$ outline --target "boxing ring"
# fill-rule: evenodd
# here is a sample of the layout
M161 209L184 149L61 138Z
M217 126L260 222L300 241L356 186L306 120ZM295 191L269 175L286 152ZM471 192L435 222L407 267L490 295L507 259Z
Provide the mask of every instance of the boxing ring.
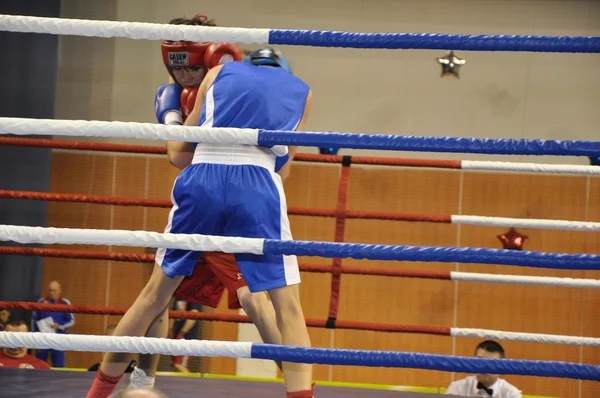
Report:
M335 218L334 242L294 241L169 234L142 231L72 229L0 225L0 240L24 244L76 244L157 248L161 247L234 253L283 254L332 259L329 265L301 264L301 271L332 274L328 318L306 320L309 327L495 339L536 343L600 347L600 338L439 326L384 324L337 319L341 279L346 274L484 283L539 285L600 289L600 280L591 279L343 266L342 258L395 261L488 264L568 270L600 270L600 255L552 253L464 247L381 245L343 242L346 219L360 219L549 229L600 232L600 223L544 219L526 219L446 214L418 214L347 210L350 170L353 165L366 165L599 176L600 167L589 166L477 161L457 161L298 154L293 161L341 164L338 185L338 201L335 209L289 208L289 215ZM600 366L582 363L515 359L491 359L403 352L288 347L242 342L210 341L183 341L147 338L0 332L0 347L50 348L71 351L151 353L198 356L265 359L321 364L422 369L454 372L553 377L600 381ZM509 139L486 139L363 134L297 132L169 126L143 123L0 118L0 134L21 135L108 137L272 146L277 145L311 146L420 152L440 152L515 155L599 156L600 142ZM156 40L225 41L241 43L394 49L448 49L478 51L523 51L600 53L600 37L479 36L419 34L381 34L178 26L154 24L76 20L0 15L0 29L8 31ZM60 391L64 396L81 396L91 384L94 375L74 372L29 372L25 375L12 370L1 370L0 380L28 390L39 384L38 396L49 396ZM190 378L184 381L158 377L156 386L172 397L185 397L201 382L203 390L216 397L252 392L255 396L280 396L283 390L279 384ZM81 194L0 190L0 198L156 208L171 208L171 201ZM0 145L39 147L62 149L164 155L164 148L157 147L10 137L0 137ZM0 248L0 254L153 263L154 255L122 252L105 252L8 246ZM63 311L77 314L122 315L126 309L109 307L52 305L20 302L0 302L0 308ZM250 322L244 315L171 311L172 318L233 322ZM364 396L365 390L324 386L317 389L319 397ZM367 392L374 397L427 396L427 392L387 391L382 389ZM66 395L63 389L66 382L74 388Z

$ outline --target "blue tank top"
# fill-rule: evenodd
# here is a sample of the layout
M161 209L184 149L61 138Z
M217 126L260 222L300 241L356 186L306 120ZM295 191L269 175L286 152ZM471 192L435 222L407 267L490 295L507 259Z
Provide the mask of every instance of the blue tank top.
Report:
M258 67L242 62L230 62L223 66L208 91L203 105L199 121L199 126L210 127L224 127L247 128L274 130L295 130L302 118L309 90L308 86L298 78L280 68L274 67Z

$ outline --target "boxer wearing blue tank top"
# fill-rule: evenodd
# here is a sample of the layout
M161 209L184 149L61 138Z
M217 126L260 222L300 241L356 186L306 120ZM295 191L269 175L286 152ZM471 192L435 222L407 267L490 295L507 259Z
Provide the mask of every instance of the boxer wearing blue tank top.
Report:
M278 172L284 172L289 163L276 158L274 149L255 146L194 145L189 143L167 142L167 151L170 162L183 170L176 180L172 192L173 205L166 230L174 233L246 236L280 239L291 239L285 199L280 176L274 173L279 162L286 165ZM245 64L236 61L236 66L219 65L210 69L199 88L193 110L186 119L186 125L228 125L232 127L281 128L302 129L311 105L311 91L302 81L292 75L284 58L267 49L252 53ZM299 271L295 256L270 256L240 255L237 259L244 280L252 291L269 290L282 343L294 346L309 346L310 342L299 298ZM160 335L167 324L165 313L168 303L186 275L190 275L200 253L174 250L158 250L156 257L156 263L149 281L119 323L114 336L145 336L153 331ZM131 353L107 353L86 398L106 398L114 389L124 371L131 361ZM312 381L312 365L283 363L283 370L288 398L306 398L314 396ZM153 377L142 375L136 381L145 386L154 384ZM265 314L255 311L255 319L263 319ZM165 111L163 104L159 100L157 110ZM253 306L258 310L265 310L266 306ZM260 301L252 296L249 301ZM174 104L179 107L176 95Z
M171 226L166 232L276 239L291 239L286 204L280 177L275 174L276 155L271 149L257 146L244 145L182 144L194 149L191 164L181 172L174 184L172 195L174 206L170 216ZM205 127L227 127L278 130L295 130L303 119L310 90L305 83L280 67L260 67L244 62L231 62L221 66L211 80L209 75L200 87L195 106L185 125L199 125ZM246 255L235 255L239 267L252 292L269 290L299 282L299 272L294 256ZM201 253L181 250L158 250L157 261L168 276L190 275ZM170 161L182 155L168 147ZM185 151L184 156L189 157L192 151Z
M169 216L170 224L165 232L291 240L286 201L280 176L275 173L277 158L274 150L260 146L199 144L168 142L167 149L169 160L176 166L191 164L183 170L174 183L172 194L173 208ZM248 128L274 130L301 130L307 118L312 100L311 90L303 81L291 74L287 62L269 48L252 52L245 62L231 62L211 69L200 86L194 108L184 124L190 126ZM236 254L236 260L243 276L252 292L268 291L277 315L278 323L284 345L311 346L299 297L300 275L296 256ZM190 274L201 253L183 250L165 249L157 251L156 262L169 278L176 279ZM288 397L301 398L313 397L312 365L283 362L283 371Z

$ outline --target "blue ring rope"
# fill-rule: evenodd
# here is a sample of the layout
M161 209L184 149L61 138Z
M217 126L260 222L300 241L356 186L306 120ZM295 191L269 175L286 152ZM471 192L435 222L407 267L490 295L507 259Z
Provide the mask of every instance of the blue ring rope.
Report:
M511 35L465 35L421 33L363 33L332 31L300 30L284 30L272 29L269 33L269 44L314 46L319 47L365 48L376 49L410 49L488 51L576 53L600 53L600 37L568 36L533 36Z
M351 350L345 349L331 349L283 346L253 343L251 350L251 358L277 360L301 363L309 363L335 365L352 365L359 366L409 368L448 371L452 372L494 374L511 374L565 378L600 381L600 366L565 362L503 359L490 359L402 352Z
M286 241L265 239L263 249L264 254L308 256L315 256L329 258L346 258L380 260L437 262L451 262L512 265L542 268L580 270L600 270L600 255L586 254L566 254L481 248L465 248L430 246L401 246L328 242L296 241Z
M275 145L308 146L386 150L425 152L444 152L513 155L552 155L575 156L597 156L600 152L600 142L595 141L504 139L445 137L433 137L389 135L337 133L313 132L302 132L259 130L258 139L258 145L269 147Z

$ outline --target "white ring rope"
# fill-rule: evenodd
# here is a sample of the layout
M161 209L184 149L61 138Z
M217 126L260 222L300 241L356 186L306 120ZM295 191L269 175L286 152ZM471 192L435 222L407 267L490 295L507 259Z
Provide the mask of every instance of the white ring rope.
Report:
M514 218L492 217L480 216L458 215L451 215L451 224L469 225L496 226L520 228L536 228L553 229L590 232L595 231L600 231L600 222L587 222L545 219L522 219Z
M32 349L53 349L62 351L116 352L141 353L171 355L206 356L214 357L251 358L252 342L237 342L194 340L183 340L156 338L118 336L103 336L89 335L42 333L0 332L0 346L13 348L26 347Z
M259 131L255 129L223 128L212 128L157 124L153 123L119 122L72 120L39 119L19 118L6 118L0 117L0 133L19 135L52 135L121 138L127 138L153 140L162 140L231 145L235 144L246 145L257 145Z
M466 328L451 328L451 336L458 337L469 337L495 339L518 341L533 342L555 344L590 346L600 346L600 338L582 337L561 335L557 335L530 333L508 332L482 329Z
M258 145L259 129L215 128L166 125L151 123L68 120L17 118L8 118L0 117L0 133L19 135L57 135L77 137L102 137L191 142L226 145ZM461 161L461 168L471 170L509 171L543 173L565 173L577 175L600 175L600 167L594 166L572 165L558 165L527 163L495 162L482 161ZM293 132L279 132L279 134L293 134Z
M270 29L230 28L177 25L148 23L88 20L74 19L66 19L0 14L0 28L5 31L32 33L42 33L60 35L71 35L108 38L118 37L133 39L158 40L179 40L203 42L225 42L243 44L269 44L269 37Z
M468 273L451 271L451 280L456 281L475 282L479 282L497 284L516 284L533 285L556 286L566 287L589 288L600 288L600 280L592 279L563 278L557 277L524 276L520 275L487 274L477 273Z
M0 240L11 241L19 243L66 244L81 244L125 246L160 248L168 248L199 251L218 251L228 253L247 253L263 255L264 239L254 238L227 237L192 234L176 234L139 231L54 228L16 226L10 225L0 225Z
M25 244L30 243L55 244L82 244L169 248L202 251L218 251L228 253L250 253L259 255L263 253L264 239L212 236L193 234L175 234L140 231L55 228L17 226L9 225L0 225L0 241L12 241ZM518 284L532 284L569 287L600 288L600 280L528 276L504 275L450 272L451 280L456 280L493 283Z
M508 171L519 172L542 173L568 174L587 175L600 175L600 167L596 166L570 165L563 165L528 163L509 162L489 161L475 161L463 160L461 163L461 169L468 170L491 171Z

